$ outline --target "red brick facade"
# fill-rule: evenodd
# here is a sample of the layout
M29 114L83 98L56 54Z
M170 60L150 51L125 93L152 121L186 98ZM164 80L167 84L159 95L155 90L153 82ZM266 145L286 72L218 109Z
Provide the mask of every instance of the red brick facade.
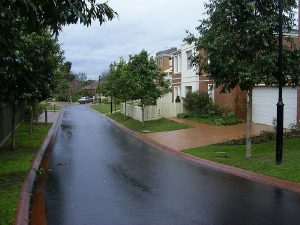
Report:
M219 105L223 106L225 108L235 113L237 117L245 120L246 118L246 105L247 93L242 91L241 91L239 87L234 88L230 93L226 93L226 94L221 93L221 88L216 88L214 91L214 102ZM204 75L200 76L199 87L200 91L204 92L208 92L208 84L212 84L214 83L210 80L209 80L207 76Z
M222 94L221 92L221 88L216 88L215 93L215 103L224 107L229 110L234 112L238 118L244 119L245 121L246 117L246 109L247 93L243 91L241 91L239 87L235 87L230 93Z

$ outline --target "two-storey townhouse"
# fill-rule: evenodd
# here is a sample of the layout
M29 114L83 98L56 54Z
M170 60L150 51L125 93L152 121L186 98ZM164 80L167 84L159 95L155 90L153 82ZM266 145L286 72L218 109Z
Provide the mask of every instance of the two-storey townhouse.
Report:
M173 100L174 102L177 96L182 97L180 98L185 97L188 92L193 92L199 90L199 76L196 68L192 65L191 58L192 55L195 54L195 49L193 45L190 45L186 43L183 43L179 49L173 55L173 65L172 88Z
M216 88L213 81L209 79L208 75L202 71L199 74L196 69L190 66L190 62L189 58L190 54L194 54L194 46L183 44L180 49L173 54L173 74L172 79L173 103L177 96L184 97L188 91L198 91L207 92L214 102L215 103L224 107L229 110L234 112L236 116L242 119L246 119L246 107L247 93L238 87L234 89L229 93L221 93L221 88ZM276 105L278 98L278 88L262 85L255 86L253 90L252 121L256 123L260 123L274 126L276 118ZM283 87L283 98L285 106L284 111L284 127L287 128L292 124L300 124L300 87ZM297 35L294 38L297 45L300 46L300 40ZM202 55L204 52L200 52Z

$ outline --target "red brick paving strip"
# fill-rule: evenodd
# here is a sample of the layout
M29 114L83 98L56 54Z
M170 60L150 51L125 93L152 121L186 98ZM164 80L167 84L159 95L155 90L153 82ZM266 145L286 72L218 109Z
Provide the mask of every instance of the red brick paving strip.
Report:
M60 112L58 119L52 126L48 133L33 162L32 165L31 169L28 174L26 179L23 184L19 199L17 210L14 221L14 225L25 225L29 224L30 214L30 207L31 195L33 191L35 178L36 178L36 172L39 168L45 152L54 142L55 137L57 133L59 123L63 109ZM43 224L38 224L41 225Z
M154 140L150 138L137 133L124 126L120 124L108 117L91 108L93 110L104 117L123 130L128 133L142 141L146 142L151 145L160 149L165 150L187 160L193 161L199 165L208 167L217 170L227 173L239 176L251 180L281 188L296 192L300 192L300 184L295 183L277 178L264 175L234 167L218 163L204 159L192 156L185 153L179 151L174 148L168 146Z

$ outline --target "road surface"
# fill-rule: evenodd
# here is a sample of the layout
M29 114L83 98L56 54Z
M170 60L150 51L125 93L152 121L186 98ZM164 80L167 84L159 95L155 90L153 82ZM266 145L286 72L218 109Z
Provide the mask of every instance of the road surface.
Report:
M50 170L46 184L46 209L48 225L146 225L150 224L167 225L190 225L194 224L201 225L300 225L300 194L259 183L197 165L167 152L161 151L136 139L118 128L92 110L88 109L85 105L65 107L62 122L54 146L50 161Z

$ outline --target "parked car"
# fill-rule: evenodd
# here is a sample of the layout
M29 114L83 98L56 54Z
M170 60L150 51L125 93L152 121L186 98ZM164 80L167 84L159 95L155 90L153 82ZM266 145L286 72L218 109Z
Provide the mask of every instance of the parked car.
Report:
M91 98L87 97L82 97L77 101L81 104L83 104L88 103L93 101Z

